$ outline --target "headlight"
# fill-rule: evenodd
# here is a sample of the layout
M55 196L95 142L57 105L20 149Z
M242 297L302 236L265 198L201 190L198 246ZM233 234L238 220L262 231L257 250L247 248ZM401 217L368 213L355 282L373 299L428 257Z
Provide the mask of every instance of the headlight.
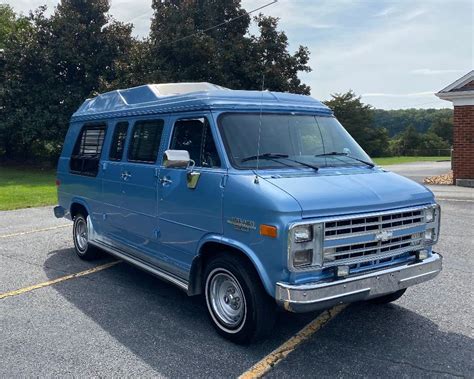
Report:
M312 227L309 225L301 225L303 226L298 226L294 228L294 242L298 243L307 242L312 240Z
M290 270L307 270L322 266L322 252L324 228L322 223L316 223L314 224L299 224L290 226L288 237L288 266Z
M434 207L430 207L425 210L425 221L428 223L433 222L435 218L436 209Z
M293 266L296 267L294 268L307 266L311 265L313 258L313 250L309 249L305 250L301 250L297 251L294 252L293 262Z
M424 211L424 219L426 223L426 229L424 233L424 245L427 246L433 245L437 242L439 234L440 218L440 208L438 204L436 204L426 208Z
M425 245L432 245L436 243L438 239L438 234L435 228L429 228L431 229L426 229L424 235L424 241Z

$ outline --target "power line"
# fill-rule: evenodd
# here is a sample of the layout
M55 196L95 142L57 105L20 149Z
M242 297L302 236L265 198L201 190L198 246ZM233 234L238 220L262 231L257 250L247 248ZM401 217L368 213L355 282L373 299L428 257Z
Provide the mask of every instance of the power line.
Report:
M181 38L169 42L169 44L173 44L192 37L196 35L201 35L206 33L212 30L228 24L243 17L251 14L265 8L278 2L278 0L274 0L269 3L263 5L250 11L246 11L242 14L229 20L220 23L214 26L208 28L201 31L196 32Z
M149 15L150 11L149 10L145 12L133 17L133 18L130 19L124 22L125 23L129 23L133 21L143 17L147 15Z

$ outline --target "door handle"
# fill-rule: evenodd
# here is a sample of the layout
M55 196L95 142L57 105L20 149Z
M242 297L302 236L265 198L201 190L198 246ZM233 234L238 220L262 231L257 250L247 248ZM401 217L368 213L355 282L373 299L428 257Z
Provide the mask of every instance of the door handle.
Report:
M160 179L160 183L163 184L171 184L173 181L168 177L163 177L161 178Z
M128 177L129 179L132 175L129 172L125 171L126 172L122 172L121 177L124 180L128 180Z

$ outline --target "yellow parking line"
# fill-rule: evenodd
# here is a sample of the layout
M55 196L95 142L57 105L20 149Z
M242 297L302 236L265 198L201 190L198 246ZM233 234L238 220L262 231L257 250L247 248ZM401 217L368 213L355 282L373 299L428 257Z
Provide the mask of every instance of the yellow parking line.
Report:
M247 379L260 378L271 370L276 365L290 354L300 344L309 338L343 310L347 305L338 305L322 313L292 337L258 362L248 370L239 376L239 379Z
M73 224L65 224L63 225L57 226L39 229L37 229L29 231L15 233L3 235L0 235L0 239L2 238L6 238L24 235L33 233L46 231L58 229L70 226Z
M61 282L80 277L104 270L113 266L121 262L122 261L115 261L103 265L97 266L93 268L87 270L72 274L68 275L49 281L18 289L0 294L0 300L9 297L18 295L35 290L41 288L53 285Z

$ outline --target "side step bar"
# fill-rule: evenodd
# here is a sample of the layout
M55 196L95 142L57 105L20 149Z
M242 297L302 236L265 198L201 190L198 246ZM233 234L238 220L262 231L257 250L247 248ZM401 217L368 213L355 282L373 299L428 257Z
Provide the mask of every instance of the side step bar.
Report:
M114 247L104 243L97 241L88 241L93 245L99 248L104 250L108 253L132 264L143 270L148 272L160 278L173 284L186 292L188 291L188 282L173 275L167 272L149 264L130 255Z

